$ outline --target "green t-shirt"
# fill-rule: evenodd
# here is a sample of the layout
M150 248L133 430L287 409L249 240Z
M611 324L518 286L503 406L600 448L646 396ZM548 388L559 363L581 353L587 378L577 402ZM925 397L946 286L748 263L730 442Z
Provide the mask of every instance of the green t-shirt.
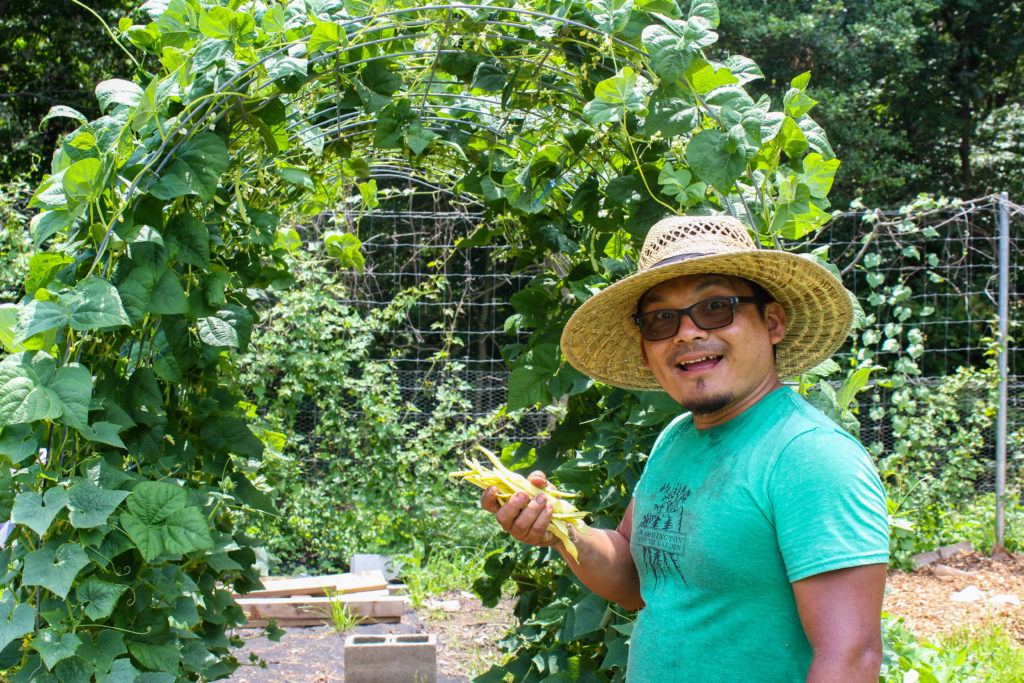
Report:
M639 571L644 607L639 613L631 639L626 680L636 683L670 681L804 681L813 655L800 621L790 582L831 570L888 561L888 522L885 492L873 464L862 445L788 388L779 388L731 421L708 430L697 430L689 413L676 419L660 434L634 493L631 551Z

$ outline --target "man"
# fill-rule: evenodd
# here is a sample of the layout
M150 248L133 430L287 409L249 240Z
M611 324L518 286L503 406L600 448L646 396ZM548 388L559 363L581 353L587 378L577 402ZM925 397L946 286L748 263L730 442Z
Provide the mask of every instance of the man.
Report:
M513 537L534 546L555 546L581 581L596 593L627 608L640 608L631 639L627 680L876 682L881 662L880 614L888 557L888 523L885 492L864 447L779 381L809 370L835 352L849 333L853 313L850 297L839 281L814 260L787 252L759 249L741 222L725 217L676 217L655 224L645 240L637 273L603 290L582 305L567 324L562 337L563 355L578 369L601 382L629 389L663 389L689 412L673 420L656 441L620 526L574 537L580 560L575 563L547 530L552 510L544 495L515 494L502 506L493 488L484 492L481 503ZM543 472L529 475L538 487L547 484Z

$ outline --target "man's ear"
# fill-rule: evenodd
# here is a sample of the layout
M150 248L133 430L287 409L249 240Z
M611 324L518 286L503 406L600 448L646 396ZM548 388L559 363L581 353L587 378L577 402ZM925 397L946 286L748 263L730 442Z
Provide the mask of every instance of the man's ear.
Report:
M787 318L785 309L780 303L772 301L766 304L765 311L765 319L772 345L776 344L784 338L787 327Z

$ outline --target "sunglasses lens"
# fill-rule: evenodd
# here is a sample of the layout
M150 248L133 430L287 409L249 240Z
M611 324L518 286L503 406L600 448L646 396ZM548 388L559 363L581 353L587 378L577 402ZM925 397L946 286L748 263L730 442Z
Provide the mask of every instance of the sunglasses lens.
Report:
M703 329L708 330L727 326L732 322L734 306L731 300L723 298L717 298L698 303L691 309L691 313L697 325Z
M680 312L676 310L658 310L643 316L642 321L642 331L643 335L647 340L654 341L665 339L675 335L679 327Z

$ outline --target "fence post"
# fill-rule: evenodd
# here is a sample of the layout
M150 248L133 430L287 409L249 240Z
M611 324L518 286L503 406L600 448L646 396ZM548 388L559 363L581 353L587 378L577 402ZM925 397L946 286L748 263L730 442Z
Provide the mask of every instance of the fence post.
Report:
M999 199L999 240L998 273L999 288L998 295L998 326L1000 349L998 360L999 377L998 392L999 401L996 432L996 497L995 542L1000 549L1004 546L1005 524L1006 457L1007 443L1007 415L1008 393L1007 388L1008 330L1009 253L1009 223L1008 192L1002 192Z

